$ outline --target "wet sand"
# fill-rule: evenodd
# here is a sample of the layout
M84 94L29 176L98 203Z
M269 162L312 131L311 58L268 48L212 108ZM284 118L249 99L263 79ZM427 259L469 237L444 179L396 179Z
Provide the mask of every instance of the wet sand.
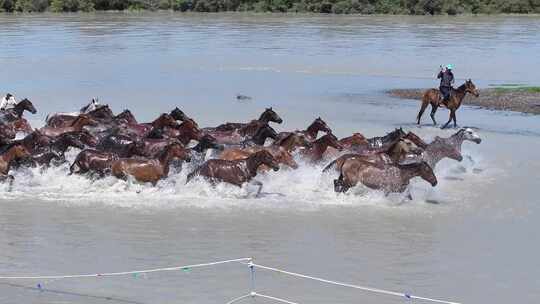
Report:
M533 92L525 90L515 89L502 89L490 88L488 89L480 89L480 96L476 98L470 95L465 96L464 104L476 106L487 109L494 110L514 111L519 112L540 115L540 92ZM420 100L425 89L395 89L387 91L390 96L397 97L401 99L415 99Z

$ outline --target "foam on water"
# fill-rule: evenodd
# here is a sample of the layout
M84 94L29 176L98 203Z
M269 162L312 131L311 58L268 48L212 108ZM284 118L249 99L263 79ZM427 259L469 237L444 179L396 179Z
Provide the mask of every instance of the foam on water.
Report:
M213 186L201 179L195 179L190 184L185 183L187 174L194 169L195 164L184 164L181 170L172 169L169 177L159 182L155 187L149 184L141 184L131 180L124 181L111 176L100 179L94 179L78 175L69 175L69 167L79 151L73 148L66 155L69 162L58 167L22 169L12 172L16 180L10 190L7 184L1 185L0 198L19 201L36 200L78 205L101 204L121 207L160 208L194 207L203 208L277 208L316 209L325 206L377 206L381 208L423 205L427 202L453 204L462 201L467 190L467 184L473 184L488 180L484 175L490 172L478 170L483 167L481 155L472 155L467 150L463 150L465 157L463 162L443 161L435 168L439 183L435 189L419 178L412 179L410 188L414 201L406 201L403 194L392 194L387 197L380 191L375 191L362 186L355 187L346 194L335 194L332 181L337 177L335 173L321 173L327 161L317 165L308 164L297 157L300 167L296 170L284 168L277 172L270 172L258 175L256 179L264 184L261 197L254 197L258 186L247 184L241 188L223 183Z

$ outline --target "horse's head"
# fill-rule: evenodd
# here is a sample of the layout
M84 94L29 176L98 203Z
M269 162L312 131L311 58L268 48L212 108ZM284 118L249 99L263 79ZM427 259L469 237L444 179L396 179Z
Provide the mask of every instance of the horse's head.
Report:
M157 119L152 122L152 126L155 128L158 128L169 127L173 128L177 126L177 123L175 119L170 115L166 113L162 113Z
M331 133L327 133L327 134L321 137L318 141L325 143L328 147L332 147L338 150L338 151L342 151L344 149L342 145L339 142L338 138L334 135Z
M255 159L261 164L262 164L266 165L270 167L275 171L279 171L279 165L271 153L265 150L262 150L255 153L251 156L249 157Z
M199 140L203 135L203 133L199 128L197 124L193 119L187 118L187 119L183 121L183 123L179 126L178 130L181 132L179 140L185 144L189 143L189 141L193 139L195 140Z
M275 122L279 124L281 124L283 121L277 113L270 107L271 108L266 108L264 112L261 115L259 119L259 121L267 123L270 122Z
M190 162L191 160L191 156L189 150L183 147L180 143L176 142L169 145L166 150L166 153L168 153L170 157L186 161L186 162Z
M272 127L267 124L262 124L257 130L253 137L254 139L258 139L263 140L267 138L272 138L273 140L277 139L278 134L277 133Z
M426 149L428 145L426 142L417 135L414 133L409 131L403 138L410 140L419 147L423 149Z
M474 84L471 79L467 79L465 83L465 91L475 96L475 97L479 97L479 92L475 85Z
M418 168L420 177L431 184L434 188L436 186L438 182L432 168L424 161L421 162L417 164Z
M424 149L421 148L416 145L413 141L406 138L402 138L397 142L391 150L396 153L400 155L411 155L409 154L419 155L423 153Z
M170 113L171 116L176 120L180 121L184 121L190 118L181 110L177 107L175 107Z
M321 117L317 117L309 127L317 131L321 131L327 133L332 133L332 131L328 125L326 123Z
M15 107L18 108L20 107L23 110L29 111L30 113L35 114L37 113L37 111L31 101L26 98L25 98L19 102Z
M439 137L436 137L433 143L436 153L437 153L444 157L447 157L454 160L459 161L459 162L463 160L463 157L460 150L460 146L458 145L456 146L444 140Z
M114 117L117 120L123 120L128 124L136 124L138 123L135 117L130 110L126 109Z
M462 128L455 134L453 136L461 137L462 140L467 140L477 143L475 144L480 144L482 140L480 137L473 129L469 128Z
M276 158L279 162L284 164L294 169L298 169L298 165L291 153L287 152L286 150L280 149Z

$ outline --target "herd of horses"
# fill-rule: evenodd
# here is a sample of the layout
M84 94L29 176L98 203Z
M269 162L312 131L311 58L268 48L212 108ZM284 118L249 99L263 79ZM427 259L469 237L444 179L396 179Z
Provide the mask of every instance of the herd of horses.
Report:
M34 130L23 116L24 111L36 113L34 106L28 99L20 101L12 110L0 111L0 181L13 183L14 179L9 171L24 167L38 167L58 166L67 162L65 154L68 149L72 148L81 150L70 165L68 174L85 175L93 179L111 175L121 179L154 184L168 176L170 168L181 171L183 162L191 162L190 169L186 183L196 179L204 179L212 184L227 183L239 186L249 183L259 184L258 195L263 184L253 179L259 174L272 170L295 170L300 166L325 165L323 172L335 175L334 188L336 192L345 192L358 184L374 189L379 189L386 193L406 191L410 180L417 176L434 186L438 183L433 170L438 162L444 158L462 161L461 147L464 141L481 142L480 138L471 128L464 128L447 138L436 137L429 144L412 132L406 132L400 127L381 137L366 138L360 132L344 138L337 138L324 120L318 117L304 130L277 132L271 124L282 124L284 120L271 108L266 108L259 118L241 123L227 123L214 127L201 128L196 121L177 108L162 114L151 122L140 123L128 109L115 115L108 106L93 101L76 113L58 113L47 116L45 126ZM18 133L23 133L24 137L16 139Z

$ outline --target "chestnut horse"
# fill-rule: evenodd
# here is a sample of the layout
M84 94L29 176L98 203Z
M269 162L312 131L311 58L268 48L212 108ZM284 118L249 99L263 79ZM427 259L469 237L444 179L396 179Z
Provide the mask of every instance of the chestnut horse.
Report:
M311 148L307 149L301 151L302 156L306 158L312 162L317 162L322 160L324 154L328 147L332 147L338 150L338 151L342 151L343 149L342 145L339 142L336 136L331 133L328 133L320 138L313 142L313 146Z
M452 88L450 96L448 101L444 102L443 101L442 95L438 89L429 89L423 94L421 107L417 117L417 124L420 124L421 118L428 105L431 104L431 112L430 116L436 126L435 114L439 106L444 106L450 110L450 114L448 122L440 128L442 129L446 128L453 119L455 128L457 125L456 112L462 104L463 100L467 93L469 93L479 98L479 93L476 87L469 78L465 83L456 89Z
M3 181L9 178L8 174L11 166L14 161L25 158L30 157L29 153L23 145L19 143L14 143L9 146L0 156L0 181Z
M168 176L170 162L174 159L186 160L188 163L191 159L188 150L184 148L181 144L173 143L166 147L158 157L157 159L131 158L121 158L112 162L111 169L114 176L124 179L131 176L137 181L145 183L149 182L156 185L159 180Z
M319 132L332 133L332 131L328 125L326 123L321 117L318 117L304 130L294 132L304 134L308 140L312 141L316 140ZM278 138L282 138L288 135L293 132L281 132L278 136Z

